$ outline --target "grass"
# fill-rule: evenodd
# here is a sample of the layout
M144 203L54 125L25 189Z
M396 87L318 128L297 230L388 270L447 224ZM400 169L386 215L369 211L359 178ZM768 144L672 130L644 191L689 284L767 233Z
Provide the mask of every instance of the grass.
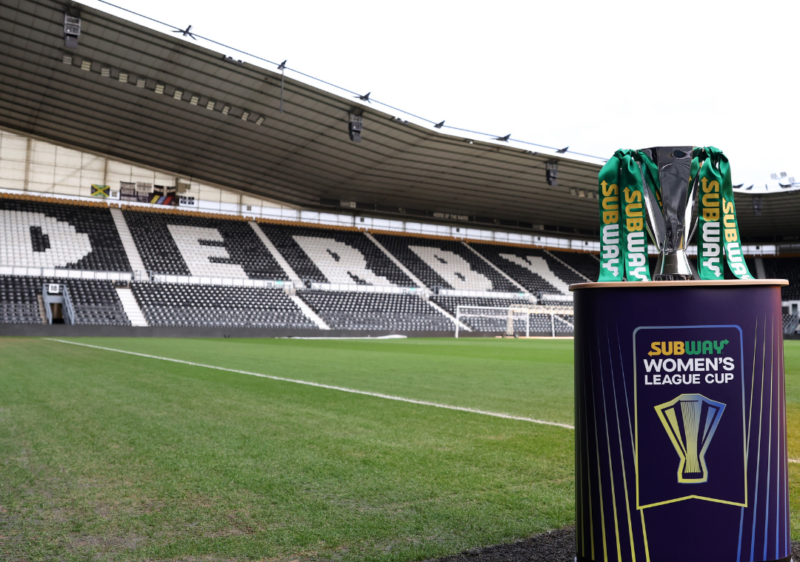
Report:
M571 523L573 507L572 434L569 430L391 401L34 339L0 339L0 454L1 556L4 560L283 559L314 557L348 560L413 560L456 552L468 547L505 541ZM551 411L561 421L569 421L570 344L434 340L381 342L182 340L102 340L93 343L242 369L540 417ZM531 364L540 353L549 358L540 375ZM547 390L542 397L531 391L540 381Z
M310 559L411 561L454 553L467 548L509 541L574 523L573 432L566 429L387 400L36 339L0 339L0 560L283 560ZM286 377L572 424L572 342L453 339L375 341L107 339L80 339L84 343ZM800 458L800 341L786 343L790 457ZM792 492L800 485L800 465L790 465ZM793 535L800 536L800 520L792 516Z

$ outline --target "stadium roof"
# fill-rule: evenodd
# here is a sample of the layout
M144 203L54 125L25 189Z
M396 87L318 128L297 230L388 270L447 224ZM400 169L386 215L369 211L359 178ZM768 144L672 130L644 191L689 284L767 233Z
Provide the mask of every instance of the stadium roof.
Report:
M466 139L407 122L363 104L270 71L82 5L72 4L68 9L82 19L77 48L65 47L63 3L51 0L5 0L0 27L0 126L74 147L165 170L291 204L317 209L332 208L460 221L528 230L544 226L544 232L596 236L598 217L595 194L599 164L528 151L500 143ZM796 217L800 216L800 196L787 193L763 198L763 216L753 217L751 196L736 194L744 237L753 239L798 234ZM363 113L363 140L357 144L348 138L349 113ZM558 163L558 186L548 186L545 175L548 162Z

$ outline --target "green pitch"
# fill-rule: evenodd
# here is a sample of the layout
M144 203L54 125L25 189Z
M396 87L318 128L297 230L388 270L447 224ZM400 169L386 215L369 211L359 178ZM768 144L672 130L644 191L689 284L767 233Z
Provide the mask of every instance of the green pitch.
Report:
M419 560L524 537L573 523L573 433L570 429L267 379L240 373L37 339L0 339L0 560L290 560L308 558L347 560ZM361 341L97 339L71 341L150 355L434 403L566 424L572 424L572 342L453 339ZM800 459L800 344L788 342L786 362L790 428L790 456ZM790 473L797 487L800 465L792 464ZM793 532L800 536L800 524L793 518Z

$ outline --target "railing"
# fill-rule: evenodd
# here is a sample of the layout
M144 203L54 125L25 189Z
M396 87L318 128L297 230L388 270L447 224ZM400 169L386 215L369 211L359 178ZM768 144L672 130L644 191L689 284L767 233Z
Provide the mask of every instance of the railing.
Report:
M119 272L101 271L46 268L15 266L0 266L0 275L43 277L77 279L88 279L122 281L131 281L134 275L130 272Z
M545 303L551 302L556 303L572 303L574 299L573 300L573 295L561 295L549 294L543 293L540 297L540 302Z
M65 323L71 325L75 324L75 318L74 309L70 299L69 292L67 286L62 284L61 289L64 301L62 307L62 313Z
M61 295L61 285L54 284L55 286L55 293L51 292L51 284L43 284L42 293L42 299L48 323L49 324L53 324L53 317L52 312L51 303L53 299L50 295L57 294Z
M278 288L287 288L297 284L291 281L279 280L269 280L242 278L174 275L149 272L147 276L137 276L137 281L148 281L156 283L224 286L239 287Z
M428 290L415 287L401 287L386 285L368 285L350 284L328 283L323 283L311 282L309 288L315 290L327 291L350 292L372 293L395 294L414 294L424 296L428 295Z
M503 292L481 291L472 290L448 289L439 287L433 292L440 296L469 297L481 297L507 299L522 299L536 302L536 297L530 294L522 292Z

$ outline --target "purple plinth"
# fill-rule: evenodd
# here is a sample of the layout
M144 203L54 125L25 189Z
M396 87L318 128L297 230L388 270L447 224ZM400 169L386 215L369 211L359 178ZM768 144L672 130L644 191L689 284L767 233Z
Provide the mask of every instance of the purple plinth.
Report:
M780 286L784 281L597 283L573 286L575 301L576 532L578 560L661 562L754 562L782 560L790 556L789 492Z

